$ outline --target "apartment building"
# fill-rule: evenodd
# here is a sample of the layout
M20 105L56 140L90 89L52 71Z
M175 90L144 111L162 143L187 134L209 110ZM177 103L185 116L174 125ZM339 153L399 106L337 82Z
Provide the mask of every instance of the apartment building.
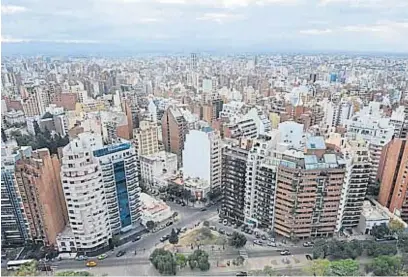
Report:
M60 162L56 155L50 155L49 150L44 148L32 151L28 147L22 154L21 159L16 162L15 175L16 185L18 188L22 201L22 205L27 218L31 239L35 242L40 242L46 245L55 245L57 236L65 227L67 220L67 212L61 184L60 173Z
M345 167L344 160L338 155L329 151L326 146L322 137L309 137L306 142L305 152L292 149L287 149L282 153L277 175L275 209L275 216L274 229L277 234L290 238L296 237L301 238L332 236L335 232L345 172Z
M134 129L133 132L134 144L138 155L150 155L159 152L159 148L158 137L159 128L155 122L147 121L141 121L139 128Z
M211 190L220 190L221 186L221 164L222 160L221 145L221 139L219 133L210 127L205 127L200 130L192 130L186 135L185 147L183 151L183 177L199 178L206 181L210 186Z
M369 158L369 149L368 142L361 139L357 140L349 140L345 139L344 143L341 147L341 151L346 167L345 175L340 206L338 219L337 230L350 230L358 226L362 211L370 177L371 164Z
M252 145L252 141L242 139L236 144L229 145L222 149L222 168L221 189L223 195L221 209L221 213L227 218L236 220L243 223L245 219L244 213L243 212L245 208L245 198L246 176L246 170L248 155Z
M165 112L162 118L162 134L164 147L166 152L177 154L178 158L179 167L181 167L183 160L182 156L184 148L184 144L186 135L188 133L187 122L179 109L171 107L169 107Z
M408 144L406 139L394 138L384 149L381 158L381 165L378 176L381 184L378 199L380 204L388 208L390 212L400 216L404 221L408 221L408 185L407 181L408 173Z

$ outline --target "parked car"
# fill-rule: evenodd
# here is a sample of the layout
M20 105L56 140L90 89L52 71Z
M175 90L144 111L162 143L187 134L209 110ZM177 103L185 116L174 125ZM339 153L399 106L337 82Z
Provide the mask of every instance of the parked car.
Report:
M226 235L228 236L232 236L232 232L227 232Z
M141 238L141 236L136 236L138 237L133 238L132 242L135 242L140 240Z
M257 245L263 245L263 242L260 240L254 240L253 243Z
M312 256L308 254L304 255L306 256L307 260L311 260L309 261L313 260Z
M250 230L249 228L247 233L249 234L253 234L255 232L251 229Z
M236 220L232 220L231 223L233 225L237 224L236 223Z
M274 242L275 242L275 238L272 237L268 239L269 241Z
M248 273L245 271L239 271L241 272L237 272L236 275L237 276L248 276Z
M94 261L88 261L86 264L87 267L93 267L97 266L97 263Z
M217 231L221 234L225 234L225 230L221 228Z
M182 201L179 199L178 198L175 202L177 203L175 204L181 204Z
M79 255L81 256L77 256L75 259L78 261L83 261L88 259L88 257L83 255Z
M106 254L102 254L98 256L97 257L98 260L103 260L107 258L109 256Z
M173 223L174 222L170 221L166 223L166 226L169 226L173 224Z
M200 212L201 210L202 212L208 210L205 208L201 208Z
M261 235L258 233L256 233L255 236L257 239L261 238Z
M313 247L314 245L314 243L309 241L305 242L303 244L304 247Z
M261 238L262 240L266 240L267 239L266 235L262 235Z
M210 226L210 229L214 231L216 231L216 226Z
M277 246L275 242L273 242L269 241L268 243L267 241L267 245L271 247L276 247Z
M125 255L127 253L124 251L119 251L116 255L116 257L120 257Z
M218 223L222 223L223 221L223 219L221 217L218 221Z
M185 205L186 207L186 203L184 202L183 201L180 205L184 207Z
M291 252L288 250L284 250L280 252L280 255L287 256L287 255L291 255Z
M227 225L228 224L228 220L226 219L223 220L223 225Z
M183 227L182 229L181 227L180 233L183 233L187 231L187 227Z
M162 242L166 241L169 237L169 235L164 235L166 236L161 237L160 240Z

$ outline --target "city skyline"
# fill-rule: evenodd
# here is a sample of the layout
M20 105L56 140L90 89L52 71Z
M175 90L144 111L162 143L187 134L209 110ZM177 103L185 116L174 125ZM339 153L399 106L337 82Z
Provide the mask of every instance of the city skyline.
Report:
M36 1L20 0L22 1L3 1L1 10L3 27L2 38L3 54L36 54L43 53L68 54L111 53L111 54L166 51L173 52L204 51L238 52L242 51L257 52L332 51L359 52L389 52L402 53L408 51L408 19L404 11L408 4L401 0L315 0L311 1L301 0L215 0L209 1L157 0L153 1L137 0L117 0L60 2L56 5L51 5L46 0Z

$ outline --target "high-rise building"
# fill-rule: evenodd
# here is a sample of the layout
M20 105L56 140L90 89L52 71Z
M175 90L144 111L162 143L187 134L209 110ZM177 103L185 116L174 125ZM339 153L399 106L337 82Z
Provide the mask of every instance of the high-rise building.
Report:
M135 147L138 155L150 155L159 152L158 135L159 128L155 122L145 121L141 121L139 128L133 130L133 134Z
M187 122L181 112L177 108L169 107L165 112L162 118L162 134L165 151L173 153L178 155L179 168L182 166L182 155L184 147L185 138L188 131Z
M82 133L63 149L62 170L62 178L71 226L75 239L77 250L83 252L93 252L109 245L113 235L135 228L139 222L140 214L140 208L138 176L136 158L136 152L130 142L120 142L103 147L101 135Z
M221 213L226 217L235 220L244 224L245 216L243 212L245 207L246 170L249 151L252 146L252 141L242 139L238 145L229 145L223 148L222 155L222 177L221 182L222 198Z
M197 62L198 64L197 54L195 53L191 53L190 56L189 66L191 71L196 71L197 69Z
M341 151L345 162L345 176L342 191L337 228L339 230L350 230L358 226L369 182L371 165L369 158L369 152L368 143L362 139L358 140L348 140L346 139L341 147Z
M388 208L390 212L400 216L404 221L408 221L408 184L406 180L408 177L408 144L406 139L398 139L394 139L385 147L381 156L381 164L378 176L380 181L380 190L378 200L382 205Z
M199 178L209 183L211 190L219 190L221 185L221 164L222 160L221 147L221 139L219 133L209 127L205 127L200 130L192 130L186 135L185 147L183 151L183 175L186 177Z
M67 212L61 184L60 173L61 166L58 157L50 154L48 149L39 149L34 151L25 151L26 155L22 156L17 162L15 172L16 184L20 193L25 213L27 218L31 239L36 242L41 242L47 245L55 245L57 236L65 227L67 220Z
M15 173L15 164L21 157L20 151L14 152L14 150L17 145L9 147L2 143L1 160L1 232L2 246L10 245L15 246L24 245L30 238L29 228L26 224L27 220L19 191L16 185L14 171Z
M289 150L282 153L281 159L278 170L276 188L275 216L274 229L277 234L287 237L307 238L311 237L332 236L336 230L336 225L340 206L341 194L344 180L345 170L344 160L338 155L329 151L326 146L322 137L309 137L306 143L306 152L287 149Z

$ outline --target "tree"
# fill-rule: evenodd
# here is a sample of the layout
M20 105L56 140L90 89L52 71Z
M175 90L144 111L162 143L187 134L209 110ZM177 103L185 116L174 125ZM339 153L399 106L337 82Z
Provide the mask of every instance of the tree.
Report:
M203 226L207 227L211 226L210 225L209 221L204 221L203 224Z
M23 264L18 270L15 275L18 276L34 276L38 275L38 265L37 261L35 261L25 264Z
M367 270L368 272L372 272L375 276L396 276L400 274L403 269L401 258L400 256L380 256L376 258L368 265Z
M397 252L396 244L380 244L376 242L372 241L369 241L365 246L366 251L368 256L375 257L386 255L395 255Z
M241 233L235 232L233 232L232 236L229 240L229 245L233 246L237 248L241 248L241 247L245 246L245 245L247 241L246 236Z
M276 270L274 269L270 266L264 266L263 271L263 275L266 276L276 276L277 274Z
M174 228L173 228L170 235L169 240L170 243L173 244L177 244L179 240L178 236Z
M344 259L346 260L331 261L330 266L329 275L340 276L359 276L359 262L351 259Z
M376 225L372 228L371 233L375 238L380 239L381 239L390 234L390 231L386 224L382 223L384 224L378 225Z
M113 246L117 246L119 242L119 237L116 235L115 234L112 238L112 242Z
M34 121L33 123L34 131L35 135L37 135L41 133L42 133L42 132L39 125L37 121Z
M188 258L188 262L191 269L199 268L201 271L205 271L209 270L210 266L209 260L208 259L208 255L205 251L201 250L197 249L199 250L195 250Z
M396 233L398 234L402 232L405 228L403 223L397 220L393 219L391 219L389 223L389 228L392 233Z
M177 253L176 255L175 253L176 258L176 262L178 266L182 269L183 268L187 265L187 259L185 255Z
M330 261L326 259L316 259L318 260L313 260L310 266L304 269L307 274L311 276L313 275L316 276L325 276L329 275L330 265Z
M58 272L54 275L57 276L93 276L92 274L86 271L61 271L63 272Z
M6 136L5 132L3 128L1 128L1 138L3 142L7 142L7 134Z
M177 271L177 264L176 259L172 253L170 251L159 248L160 249L155 249L149 258L151 262L156 269L160 274L167 275L176 275Z
M155 223L151 220L146 222L146 226L148 230L152 230L155 226Z

